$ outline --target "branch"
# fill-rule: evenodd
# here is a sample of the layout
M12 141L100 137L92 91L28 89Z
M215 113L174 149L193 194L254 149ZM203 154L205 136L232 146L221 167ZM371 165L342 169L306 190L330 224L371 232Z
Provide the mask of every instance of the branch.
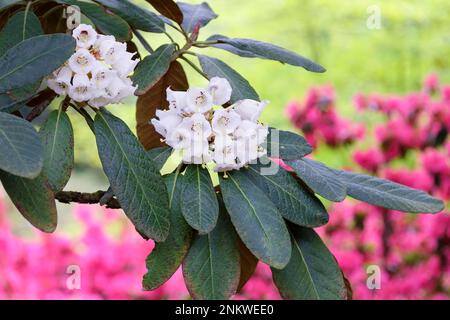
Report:
M93 204L97 204L101 202L101 200L108 191L102 191L100 190L93 193L85 193L70 191L62 191L55 193L55 197L59 202L68 204L73 203ZM119 203L116 198L109 198L105 204L107 208L116 209L121 209L120 203Z

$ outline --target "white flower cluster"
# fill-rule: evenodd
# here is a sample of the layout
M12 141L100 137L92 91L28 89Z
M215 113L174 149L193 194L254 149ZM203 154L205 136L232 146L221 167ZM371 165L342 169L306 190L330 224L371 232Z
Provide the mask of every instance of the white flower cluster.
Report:
M68 95L73 100L77 102L85 102L94 107L100 107L108 104L119 103L126 97L134 95L136 88L129 77L138 63L137 59L132 59L135 54L127 52L125 43L117 42L114 36L99 35L90 25L80 24L77 28L73 30L73 36L77 42L77 46L76 51L64 65L53 73L47 81L48 85L53 91L59 95Z
M216 77L211 79L207 88L191 88L187 91L173 91L167 87L167 100L169 104L169 110L157 110L156 114L157 118L150 120L157 132L165 138L165 142L175 150L182 150L183 163L204 164L213 162L215 164L214 171L219 172L238 169L266 154L266 150L261 146L265 141L268 134L268 127L258 122L260 114L268 103L246 99L239 101L225 109L221 106L230 100L232 89L229 83L226 79Z

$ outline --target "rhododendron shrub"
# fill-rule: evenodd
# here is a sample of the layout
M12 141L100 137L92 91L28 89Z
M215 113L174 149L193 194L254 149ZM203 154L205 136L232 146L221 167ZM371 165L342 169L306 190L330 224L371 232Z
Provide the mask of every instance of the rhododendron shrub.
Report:
M234 295L249 280L259 260L270 266L274 282L283 297L293 299L346 299L350 296L343 275L333 256L313 228L325 225L330 217L317 195L338 203L347 196L388 209L417 213L437 213L443 209L442 201L418 190L380 178L329 168L324 164L305 157L314 149L302 136L273 128L259 122L259 116L266 104L247 80L221 60L200 53L203 48L216 48L247 58L261 58L279 62L321 74L326 70L317 63L279 46L260 41L216 35L200 40L203 28L218 15L205 3L195 5L169 0L148 0L141 7L127 0L80 1L76 0L1 2L0 62L0 179L6 192L24 218L41 231L52 233L57 225L56 199L61 202L98 203L112 209L122 209L142 238L156 242L155 248L145 261L148 270L143 279L144 290L155 290L171 278L181 265L185 282L191 296L197 299L227 299ZM73 146L75 137L67 110L73 109L82 117L95 137L102 168L110 184L109 190L90 193L64 190L74 166ZM110 112L110 106L136 95L137 138L125 122ZM190 87L182 61L209 81L203 88ZM151 43L156 32L167 37L167 42L154 49ZM173 170L163 170L168 159L175 160L181 153L182 159ZM289 172L277 164L281 159L294 170ZM336 143L350 139L344 130ZM331 114L330 118L338 128L343 123ZM137 51L136 40L141 43L146 53ZM37 116L45 122L36 130ZM49 113L43 111L58 105L57 109ZM325 137L334 129L324 128ZM319 100L325 111L327 101Z
M421 216L402 215L397 212L365 204L344 201L330 207L330 222L318 230L336 257L340 266L351 283L355 299L448 299L450 292L449 268L450 254L450 216L448 212L437 216L419 215ZM353 160L362 169L402 184L428 192L449 201L449 176L450 172L449 149L450 144L447 133L449 129L447 114L450 107L447 96L448 86L439 84L438 76L433 74L425 79L423 89L419 92L410 93L403 96L388 96L357 94L354 99L355 106L359 112L386 114L385 120L375 126L375 143L371 143L371 148L366 150L353 148ZM366 270L371 264L381 268L381 288L377 290L369 290L366 283L368 276ZM412 156L416 159L414 168L407 169L392 165L394 160L401 161ZM322 116L315 118L314 126L318 128L329 125L329 117L321 112ZM296 120L304 111L300 108L293 109L292 103L286 107ZM334 145L337 137L331 140L319 139L320 143ZM313 92L330 92L330 87L312 89ZM309 108L322 109L317 104ZM345 124L341 129L349 128ZM334 105L335 100L328 102Z

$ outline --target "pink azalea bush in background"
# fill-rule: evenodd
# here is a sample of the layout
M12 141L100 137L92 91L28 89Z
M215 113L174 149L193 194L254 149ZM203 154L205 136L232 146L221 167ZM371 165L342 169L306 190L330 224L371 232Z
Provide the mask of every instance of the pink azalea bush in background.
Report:
M3 201L0 193L0 299L185 299L189 297L180 269L166 284L154 291L144 292L141 288L141 280L146 271L144 260L153 248L153 242L142 239L127 220L123 218L121 211L104 209L98 206L80 205L74 206L73 210L82 227L80 236L65 236L58 233L48 235L32 229L35 234L33 239L25 239L14 234L11 230ZM235 299L276 299L280 297L271 283L269 268L261 264L257 269L255 278L248 282L240 294L235 296ZM70 290L66 283L71 277L68 266L79 266L81 273L80 289Z
M450 216L448 212L435 215L416 215L400 213L353 201L347 200L341 203L332 204L330 208L330 222L318 230L335 256L352 286L355 299L448 299L450 295ZM422 91L400 96L356 95L353 101L358 112L383 113L385 121L374 128L375 141L370 143L371 149L359 150L357 144L351 156L360 168L368 172L430 193L447 201L450 197L450 142L448 138L450 127L450 86L441 86L436 74L426 78ZM287 107L288 114L294 125L304 133L309 142L317 145L326 144L334 147L363 139L357 125L342 120L336 115L334 95L330 86L310 89L304 103L292 102ZM366 267L370 265L378 265L381 270L381 290L368 290L366 283L367 278ZM400 169L392 164L394 160L405 158L410 152L416 160L415 169ZM326 110L317 97L328 97ZM349 139L342 139L342 131L347 131ZM329 131L334 125L339 127ZM331 136L322 132L332 132Z
M289 103L286 109L287 114L290 120L296 127L300 129L310 144L316 147L318 143L323 142L331 146L335 146L350 143L357 139L363 138L364 134L364 127L359 124L353 124L338 115L335 106L335 93L333 87L328 86L317 88L311 88L307 93L304 101L293 101Z

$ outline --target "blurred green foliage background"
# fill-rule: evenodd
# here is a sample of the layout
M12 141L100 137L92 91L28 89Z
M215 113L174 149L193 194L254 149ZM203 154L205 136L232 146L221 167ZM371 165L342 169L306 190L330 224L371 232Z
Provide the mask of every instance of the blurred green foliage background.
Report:
M285 104L292 99L299 99L310 86L321 84L332 84L336 89L339 112L348 117L354 116L351 99L356 92L401 93L418 89L424 75L433 71L438 72L443 81L449 81L450 35L447 22L450 2L446 0L423 1L419 0L377 1L370 0L348 1L320 0L208 0L209 4L219 17L201 30L199 40L204 40L210 35L218 33L233 37L252 38L280 45L312 59L328 69L324 74L309 73L302 69L270 61L242 58L218 49L195 49L205 54L220 58L248 79L263 99L272 102L263 113L263 120L281 129L293 129L284 114ZM76 131L76 152L77 168L95 167L99 164L94 138L86 125L77 113L70 112ZM134 131L135 126L133 98L127 104L108 107L110 111L123 118ZM370 29L366 26L371 13L370 9L372 5L378 6L381 14L381 29ZM204 86L207 82L184 63L191 85ZM155 48L169 40L165 35L145 34L146 39ZM325 150L319 155L331 165L343 163L332 159L347 156ZM175 30L168 28L169 33L182 43L183 39ZM133 1L151 10L151 6L143 0ZM139 46L141 54L146 55L145 49ZM184 0L190 3L199 3L202 1ZM89 189L95 189L91 180Z

